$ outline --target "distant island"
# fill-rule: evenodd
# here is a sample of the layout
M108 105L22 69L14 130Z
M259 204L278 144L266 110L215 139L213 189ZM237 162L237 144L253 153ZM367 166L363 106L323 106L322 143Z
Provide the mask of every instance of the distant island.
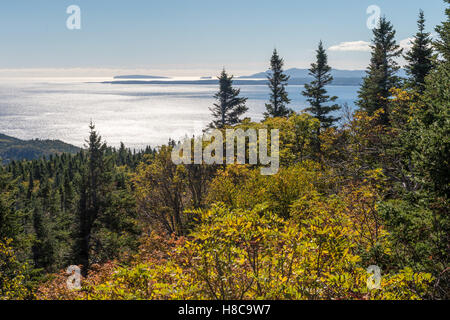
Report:
M114 79L169 79L171 78L161 76L143 75L121 75L119 76L115 76Z
M115 81L107 81L101 83L116 84L167 84L167 80L170 79L170 84L175 85L191 84L198 85L213 85L218 84L218 80L210 76L203 76L196 80L174 80L167 77L143 75L122 75L114 77ZM342 86L360 86L366 74L366 70L348 70L332 69L331 74L334 79L331 85ZM291 68L284 71L290 77L289 82L290 85L303 85L310 82L312 78L309 74L309 69ZM240 76L235 78L234 83L236 85L267 85L267 75L269 71L265 71L246 76ZM400 69L398 72L398 76L405 77L406 73L404 69Z
M81 149L77 147L58 140L41 140L37 139L33 140L23 140L8 136L0 133L0 162L7 163L14 160L32 160L37 159L43 156L48 156L52 154L71 153L77 153Z
M151 85L165 84L178 85L216 85L220 82L216 79L210 79L188 80L159 80L157 79L145 81L146 80L132 79L123 79L121 80L100 82L106 84L139 85L139 84L146 85L144 84ZM236 85L267 85L268 81L265 77L243 78L239 77L232 81ZM352 78L346 77L339 78L337 77L333 79L332 85L343 86L357 86L361 85L362 81L362 77L356 77ZM288 81L290 85L303 85L310 82L312 78L308 77L301 78L292 78Z

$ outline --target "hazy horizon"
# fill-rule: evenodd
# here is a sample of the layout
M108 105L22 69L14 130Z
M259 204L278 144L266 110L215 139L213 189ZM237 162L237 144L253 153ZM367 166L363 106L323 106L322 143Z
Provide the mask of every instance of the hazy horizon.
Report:
M194 70L188 69L184 70L176 69L164 69L160 70L156 69L129 69L107 68L92 69L78 68L17 68L15 69L0 69L0 78L109 78L124 75L139 75L158 76L172 78L198 78L207 76L216 77L220 75L220 71L221 69L214 73L209 70L203 72L198 70ZM232 68L226 68L228 72L236 77L248 76L262 72L266 72L268 68L256 69L234 73ZM353 71L365 71L366 68L359 69L341 68L333 68L334 70ZM299 67L293 66L286 66L284 70L295 69L309 69L310 66Z

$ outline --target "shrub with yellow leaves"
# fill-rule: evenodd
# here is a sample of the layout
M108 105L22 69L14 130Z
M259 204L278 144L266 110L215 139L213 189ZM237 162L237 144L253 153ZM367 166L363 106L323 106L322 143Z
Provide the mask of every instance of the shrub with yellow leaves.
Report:
M27 298L29 294L29 290L25 287L26 275L26 265L18 262L15 255L14 251L11 246L12 241L10 238L5 240L0 240L0 300L19 300Z

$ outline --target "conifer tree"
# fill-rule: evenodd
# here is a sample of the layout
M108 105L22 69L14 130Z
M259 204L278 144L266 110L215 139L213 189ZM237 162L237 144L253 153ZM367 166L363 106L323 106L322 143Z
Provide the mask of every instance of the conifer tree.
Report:
M66 172L65 175L63 189L63 212L72 210L75 200L74 202L75 196L75 192L73 186L71 182L70 176L68 172Z
M421 98L424 107L419 109L412 122L415 131L418 135L414 145L416 149L413 162L416 168L420 168L422 172L418 174L424 177L421 182L428 181L428 183L437 194L448 196L450 192L449 158L450 146L449 136L450 132L449 120L450 116L450 62L448 54L450 47L450 38L448 34L445 30L450 31L450 8L446 8L447 20L436 28L439 37L435 44L437 44L436 48L444 59L438 62L436 68L432 70L426 80L425 90ZM450 4L449 0L445 1Z
M240 89L233 88L232 83L233 76L228 76L224 68L222 72L218 78L220 87L219 91L213 96L218 102L214 104L214 107L210 108L214 119L209 126L211 128L224 128L225 126L237 124L241 122L240 116L245 113L248 109L245 104L248 98L239 97Z
M47 217L46 217L41 204L37 201L34 201L33 206L34 207L32 216L35 239L33 244L32 249L34 264L35 268L41 269L42 268L47 270L45 271L51 271L54 264L54 245L50 235L50 229L49 231L50 222Z
M333 80L333 78L330 73L331 68L328 64L328 60L326 52L321 41L320 42L316 53L316 62L311 64L311 68L309 70L309 74L315 79L304 86L305 89L302 93L307 99L310 105L305 111L310 112L320 122L320 126L318 129L318 135L321 129L325 129L330 127L339 119L330 115L331 112L339 110L340 108L336 103L330 106L326 104L334 102L337 98L336 96L328 96L326 86L330 84Z
M127 162L128 149L127 151L123 142L120 142L120 147L118 151L117 161L117 165L125 165Z
M27 193L27 199L30 200L32 196L34 188L34 184L33 173L30 169L29 175L29 179Z
M449 261L450 225L449 199L450 191L450 163L449 159L450 149L450 59L450 8L446 7L447 20L436 28L439 37L434 44L440 55L435 66L425 80L425 88L420 98L419 108L415 109L410 124L413 135L411 164L414 171L413 177L421 186L419 202L432 214L426 222L431 234L426 237L422 233L422 228L414 228L420 230L414 238L414 242L424 243L428 246L421 244L420 252L427 252L427 260L423 259L420 263L426 265L429 272L436 278L433 293L433 298L438 299L448 300L450 296L450 279L447 273Z
M381 17L377 27L373 29L374 36L371 47L372 53L370 64L366 72L367 74L363 81L362 86L358 93L359 99L357 103L360 108L371 115L380 108L384 110L384 114L381 120L384 124L388 122L388 100L391 95L390 89L399 85L400 78L396 75L399 67L395 60L402 54L402 50L395 40L395 31L391 23L384 17Z
M425 83L425 78L429 73L433 67L432 59L433 54L432 43L430 36L430 33L425 33L425 20L423 11L421 10L419 14L418 25L418 31L415 36L410 50L405 54L405 58L408 62L405 68L407 73L410 77L410 83L411 87L416 88L420 94L423 92Z
M266 108L267 112L264 114L266 118L271 117L287 117L292 111L286 107L290 102L288 95L285 88L288 84L289 77L283 71L284 60L280 58L276 49L274 49L273 54L271 58L271 68L270 72L268 76L269 83L269 87L271 91L270 98L270 102L266 104Z
M76 246L76 250L78 258L77 262L83 265L83 272L86 273L89 266L90 260L91 242L94 225L106 203L106 196L110 182L110 177L108 173L108 162L105 156L106 148L106 144L102 142L101 138L95 130L95 126L91 122L90 127L90 135L87 141L88 153L88 163L84 168L82 174L80 190L80 196L78 212L78 240Z
M441 58L448 63L450 60L450 7L446 7L445 12L447 17L446 21L442 22L442 24L437 26L435 30L438 34L439 38L433 44L440 54ZM450 0L443 0L448 4L450 4Z

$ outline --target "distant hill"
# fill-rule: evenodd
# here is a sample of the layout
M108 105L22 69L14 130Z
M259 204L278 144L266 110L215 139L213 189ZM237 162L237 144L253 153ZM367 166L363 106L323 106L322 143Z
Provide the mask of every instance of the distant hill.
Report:
M331 69L331 75L335 78L343 79L347 78L356 79L360 79L364 77L366 73L365 70L347 70ZM291 80L295 79L299 79L312 78L309 74L309 70L307 69L292 68L285 70L285 74L291 77ZM260 72L252 75L239 77L239 79L265 79L268 72L270 72L269 70L265 72ZM404 70L402 69L398 71L398 75L403 77L406 75Z
M363 70L344 70L332 69L331 73L333 77L344 78L362 78L366 72ZM293 79L300 78L310 78L309 71L308 69L291 68L286 70L285 69L285 73ZM266 78L266 74L271 71L267 70L269 71L257 73L252 75L240 77L238 78L247 78L251 79L256 78Z
M81 149L77 147L63 142L59 140L22 140L2 134L0 134L0 158L4 162L8 162L14 160L31 160L39 158L43 156L48 156L52 154L71 153L76 153Z
M170 79L167 77L158 76L144 75L122 75L120 76L115 76L114 79Z

